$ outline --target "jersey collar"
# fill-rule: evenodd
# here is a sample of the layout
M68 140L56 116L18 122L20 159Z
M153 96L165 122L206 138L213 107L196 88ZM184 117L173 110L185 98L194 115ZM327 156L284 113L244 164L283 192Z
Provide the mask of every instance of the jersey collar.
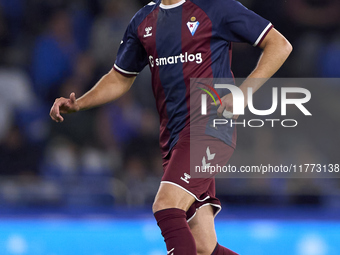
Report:
M185 3L187 1L185 0L181 0L181 1L175 4L169 5L165 5L161 3L160 6L160 8L165 9L172 9L177 7Z

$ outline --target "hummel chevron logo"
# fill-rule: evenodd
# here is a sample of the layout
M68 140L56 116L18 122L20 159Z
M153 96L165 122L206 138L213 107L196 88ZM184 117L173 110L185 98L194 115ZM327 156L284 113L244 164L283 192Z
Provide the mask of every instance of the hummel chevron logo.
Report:
M153 36L152 35L152 33L150 33L152 29L152 27L146 27L145 29L146 35L145 33L144 38L147 37Z
M175 248L174 248L169 251L167 251L167 254L170 255L174 255L175 254L171 252L173 252ZM170 254L170 253L171 253L172 254Z
M209 167L211 163L206 163L206 159L207 158L203 157L202 162L202 169L205 169Z
M180 179L189 184L189 179L190 181L191 177L189 174L185 173L184 174L184 179L182 176Z
M209 147L207 147L206 154L207 158L204 156L202 160L202 169L207 169L205 168L210 167L211 163L207 163L207 160L210 161L214 159L216 154L217 153L212 154Z
M210 149L208 146L206 151L208 159L209 160L213 160L216 154L217 153L211 154Z

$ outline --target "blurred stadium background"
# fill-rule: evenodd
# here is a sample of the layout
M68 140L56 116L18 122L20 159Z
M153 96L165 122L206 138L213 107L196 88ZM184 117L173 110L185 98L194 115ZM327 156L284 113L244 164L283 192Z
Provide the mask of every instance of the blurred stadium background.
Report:
M79 96L92 87L95 82L112 67L119 44L126 27L133 14L149 1L136 0L0 0L0 254L57 255L77 254L92 255L122 254L127 255L156 255L165 254L164 244L151 213L151 205L162 174L160 153L158 147L158 117L155 110L148 69L142 72L135 83L134 87L123 99L103 107L69 116L63 124L53 123L49 117L49 110L56 97L67 96L74 91ZM217 179L217 191L225 207L217 218L219 241L241 254L340 255L340 179L314 178L305 179L301 178L282 179L269 178L265 179ZM294 52L276 77L290 77L335 78L340 76L340 0L241 0L243 4L271 21L293 44ZM339 110L340 84L336 82L332 85L326 84L309 104L318 121L315 126L307 126L289 135L280 129L268 128L251 130L239 128L239 144L232 161L250 165L275 159L282 163L340 163L340 117ZM245 77L255 65L260 52L248 45L234 44L233 70L236 77Z

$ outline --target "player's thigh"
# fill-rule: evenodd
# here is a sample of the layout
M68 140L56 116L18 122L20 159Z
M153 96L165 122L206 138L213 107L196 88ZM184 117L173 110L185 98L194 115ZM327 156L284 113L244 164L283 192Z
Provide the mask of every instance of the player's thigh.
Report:
M215 229L214 220L214 212L212 206L206 205L197 210L197 212L195 216L189 223L190 228L193 235L196 243L197 253L199 255L211 255L214 250L216 246L217 240Z
M188 210L195 200L195 198L187 192L180 187L169 183L161 183L158 192L157 192L153 206L153 211L154 213L161 210L172 208L177 208L186 211Z

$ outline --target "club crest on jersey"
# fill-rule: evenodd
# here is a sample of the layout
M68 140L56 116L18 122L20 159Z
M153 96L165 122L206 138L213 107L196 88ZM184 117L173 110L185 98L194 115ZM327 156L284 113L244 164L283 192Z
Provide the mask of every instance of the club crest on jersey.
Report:
M200 23L196 20L196 17L191 17L190 21L187 24L188 27L190 32L191 32L191 33L193 37Z

